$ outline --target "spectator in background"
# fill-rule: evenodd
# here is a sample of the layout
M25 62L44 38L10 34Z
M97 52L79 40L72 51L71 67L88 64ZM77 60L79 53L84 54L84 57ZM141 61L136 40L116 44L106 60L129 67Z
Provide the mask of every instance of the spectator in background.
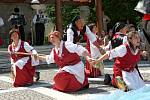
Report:
M8 20L9 21L11 22L12 27L14 27L15 25L16 29L18 29L20 34L19 34L21 38L22 41L25 41L25 34L24 29L24 25L26 25L26 22L25 17L22 13L21 15L20 12L19 8L15 7L17 8L14 8L14 11Z
M33 19L33 22L35 25L36 39L36 45L43 45L44 41L45 25L45 23L48 21L46 16L44 14L42 10L38 10L38 14L35 15Z

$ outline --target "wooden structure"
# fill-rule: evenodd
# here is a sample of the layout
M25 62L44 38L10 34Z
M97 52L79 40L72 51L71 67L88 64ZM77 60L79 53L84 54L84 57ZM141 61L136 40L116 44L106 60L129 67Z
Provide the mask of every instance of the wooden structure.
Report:
M60 31L61 33L62 31L62 19L61 10L62 4L65 5L77 5L79 6L84 5L88 5L92 2L95 2L96 10L97 22L99 33L98 31L99 35L102 31L102 0L39 0L40 3L43 4L55 3L56 19L56 30ZM0 0L0 4L12 3L16 4L14 3L26 3L30 4L32 0Z

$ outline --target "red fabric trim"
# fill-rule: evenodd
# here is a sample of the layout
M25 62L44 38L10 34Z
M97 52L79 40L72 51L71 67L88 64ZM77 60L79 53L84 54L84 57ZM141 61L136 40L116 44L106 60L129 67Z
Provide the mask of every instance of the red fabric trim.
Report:
M150 14L144 14L144 15L143 19L146 20L150 20Z

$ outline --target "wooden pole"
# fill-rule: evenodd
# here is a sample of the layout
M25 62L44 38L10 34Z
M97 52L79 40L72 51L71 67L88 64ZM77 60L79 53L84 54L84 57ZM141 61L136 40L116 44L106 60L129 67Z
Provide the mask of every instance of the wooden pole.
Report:
M98 31L98 35L99 37L102 32L103 20L102 6L102 0L95 0L96 13L97 23Z
M62 5L62 0L55 0L55 6L56 20L56 30L60 32L61 34L63 32L62 21L62 15L61 11Z

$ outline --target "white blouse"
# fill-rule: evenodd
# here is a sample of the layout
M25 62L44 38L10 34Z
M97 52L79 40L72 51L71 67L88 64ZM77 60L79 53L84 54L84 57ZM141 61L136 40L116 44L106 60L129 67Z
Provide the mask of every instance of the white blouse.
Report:
M103 48L107 51L112 49L111 41L109 41L108 45ZM123 45L126 41L127 43L127 36L124 36L123 39ZM119 32L116 34L124 34L120 32Z
M24 42L24 47L25 51L30 53L33 54L37 54L37 51L31 46L26 42ZM26 64L28 59L30 58L28 57L23 57L25 58L21 58L18 62L15 63L19 65L18 66L22 67ZM14 52L18 52L18 51L20 48L21 44L21 40L20 39L16 48L13 48L12 46L12 51ZM39 64L39 61L34 59L34 57L31 57L32 59L31 58L32 62L32 66L35 66ZM11 64L14 64L14 62L12 58L11 59ZM10 52L9 48L8 51L9 52ZM13 43L12 44L13 46ZM22 61L24 62L21 62Z
M84 51L87 51L88 52L83 46L75 44L71 42L66 41L65 44L66 49L71 53L76 53L80 56L84 56L82 55ZM46 55L46 60L48 64L56 62L54 61L54 48L55 50L57 54L59 50L59 55L57 56L61 57L63 45L63 41L61 41L60 46L60 48L55 48L54 47L50 53L50 55Z
M86 26L86 30L85 34L86 34L88 38L92 43L96 41L97 39L96 40L96 35L91 32L88 26ZM73 30L69 28L68 30L67 28L67 41L73 42L73 38L74 34ZM80 34L80 31L77 31L78 35Z
M109 60L110 60L117 57L122 57L126 55L127 51L127 49L125 45L123 44L124 45L120 45L120 46L115 48L111 50L106 52L109 56ZM132 53L132 54L136 55L138 53L139 49L136 49L135 53L134 51L133 53L131 49L130 49Z
M76 79L81 83L83 83L85 78L84 67L84 65L81 60L80 62L74 65L69 65L65 66L62 68L60 68L58 72L61 70L63 70L72 74L75 75ZM80 56L84 56L82 55L85 50L86 52L86 49L80 45L75 44L71 42L66 41L65 44L66 49L71 53L76 53ZM53 48L49 56L48 54L46 57L46 60L48 64L56 62L54 60L54 49L56 49L55 50L57 54L59 50L59 55L57 55L61 57L63 45L63 41L61 41L60 46L60 48L56 48Z

